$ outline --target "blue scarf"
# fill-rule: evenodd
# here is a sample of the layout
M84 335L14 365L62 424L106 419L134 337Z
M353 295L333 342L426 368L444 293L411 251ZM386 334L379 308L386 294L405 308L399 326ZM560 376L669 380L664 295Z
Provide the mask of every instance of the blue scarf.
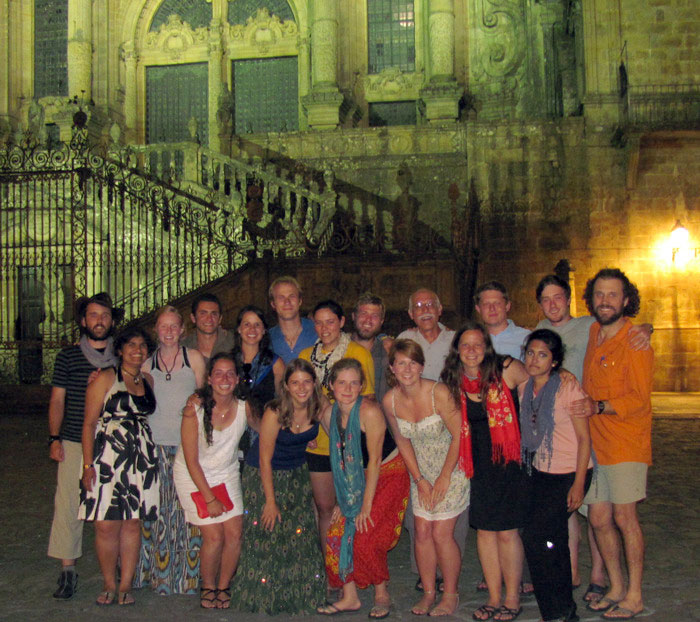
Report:
M361 447L361 431L359 413L362 397L361 395L351 410L344 436L345 440L341 439L341 415L337 401L333 406L330 427L330 458L337 501L341 511L346 520L340 548L339 575L343 582L353 570L353 545L355 530L355 518L361 510L365 486L365 479Z
M520 406L521 445L522 458L528 472L531 472L533 456L542 447L545 459L551 464L553 443L554 421L554 405L557 393L561 385L561 378L557 372L552 372L549 378L536 397L533 397L534 382L532 378L527 381Z

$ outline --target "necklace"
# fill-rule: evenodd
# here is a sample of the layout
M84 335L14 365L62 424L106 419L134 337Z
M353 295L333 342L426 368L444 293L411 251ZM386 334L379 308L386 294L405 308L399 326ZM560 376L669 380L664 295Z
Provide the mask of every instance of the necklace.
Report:
M179 353L179 348L173 360L172 366L169 370L167 366L159 348L158 355L162 363L166 373L165 378L166 381L170 381L172 377L171 373L175 366L177 357Z
M127 370L122 366L121 368L122 372L126 373L127 374L133 378L133 383L136 385L140 384L142 377L140 369L136 374L133 374Z
M302 326L300 325L291 336L284 335L286 343L292 351L299 335L301 334L302 330Z

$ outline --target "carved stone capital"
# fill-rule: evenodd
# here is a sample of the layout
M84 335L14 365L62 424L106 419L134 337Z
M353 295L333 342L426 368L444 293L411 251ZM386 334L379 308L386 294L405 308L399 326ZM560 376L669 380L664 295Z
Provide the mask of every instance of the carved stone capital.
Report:
M343 101L343 97L341 93L336 90L329 89L315 91L302 98L302 103L307 113L309 126L315 129L335 129L338 125L340 121L340 108Z
M455 81L444 81L429 84L420 91L420 97L423 103L426 118L428 122L432 123L444 121L452 121L458 119L458 103L465 89Z

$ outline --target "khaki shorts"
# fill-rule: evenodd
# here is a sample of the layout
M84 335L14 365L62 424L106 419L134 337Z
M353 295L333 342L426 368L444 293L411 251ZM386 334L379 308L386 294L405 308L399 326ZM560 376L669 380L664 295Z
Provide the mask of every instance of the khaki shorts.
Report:
M646 498L646 489L648 465L644 463L634 462L626 462L613 465L597 465L590 488L584 499L583 503L587 505L603 502L618 504L634 503Z

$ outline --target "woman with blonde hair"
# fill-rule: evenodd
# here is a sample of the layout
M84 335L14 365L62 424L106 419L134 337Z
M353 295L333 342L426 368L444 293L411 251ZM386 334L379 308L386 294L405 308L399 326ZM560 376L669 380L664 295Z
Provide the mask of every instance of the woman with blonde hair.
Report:
M177 496L173 479L173 464L181 439L180 435L182 412L189 396L205 382L205 362L199 351L180 346L179 340L184 332L183 317L176 307L167 304L156 313L155 330L157 345L155 352L143 363L141 370L153 378L156 403L155 411L149 418L149 423L157 449L160 484L160 507L157 521L143 521L141 535L141 552L135 575L134 588L148 585L159 594L196 594L199 581L199 551L202 535L197 527L187 522Z

